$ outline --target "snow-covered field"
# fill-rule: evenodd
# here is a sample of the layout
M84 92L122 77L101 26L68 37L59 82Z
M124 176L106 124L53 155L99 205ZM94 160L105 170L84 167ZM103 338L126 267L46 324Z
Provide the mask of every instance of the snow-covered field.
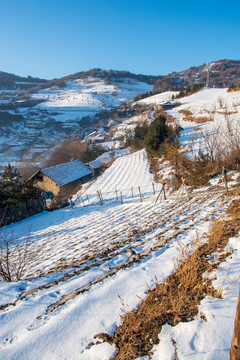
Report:
M152 90L152 85L150 85L129 79L123 80L114 84L107 84L101 79L87 77L89 78L68 82L66 87L62 89L56 88L42 90L33 95L33 99L42 99L47 100L39 105L38 108L58 113L58 115L54 115L54 118L59 121L65 121L71 119L81 119L81 117L94 114L102 110L107 110L119 106L124 102L132 101L138 94Z
M173 270L173 258L177 256L178 240L187 245L197 235L204 239L214 219L224 216L227 208L232 199L217 193L207 194L175 201L170 199L155 203L157 194L140 201L139 196L134 201L121 204L119 200L112 203L78 205L73 208L69 207L53 212L39 214L2 230L4 236L13 231L16 238L25 239L31 227L30 237L35 246L42 245L37 259L30 264L27 273L28 279L10 283L0 282L0 303L7 306L0 309L0 359L9 360L41 360L45 359L58 360L107 360L115 353L115 347L105 343L92 346L96 334L106 332L112 334L120 322L121 306L118 294L128 304L130 309L135 309L140 303L138 296L142 298L146 296L147 284L152 288L155 284L155 275L161 283ZM194 321L172 327L166 324L159 336L161 343L153 348L153 359L171 360L175 351L171 342L172 337L176 342L178 356L182 359L227 359L232 337L238 290L238 283L234 282L239 273L240 252L239 237L230 239L228 247L234 251L216 272L217 277L216 286L223 284L225 289L232 283L232 287L224 293L224 299L207 298L202 301L200 309L207 317L207 323L198 315ZM87 189L89 198L99 189L104 195L116 189L120 191L131 187L152 186L152 176L148 169L148 164L144 150L116 160L112 165L100 178Z

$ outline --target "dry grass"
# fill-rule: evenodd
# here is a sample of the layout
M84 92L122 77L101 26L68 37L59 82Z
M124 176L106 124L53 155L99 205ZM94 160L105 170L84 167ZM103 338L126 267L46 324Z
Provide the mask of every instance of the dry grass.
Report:
M184 115L184 116L183 120L186 121L194 122L200 124L205 123L211 121L213 121L213 119L212 115L209 114L208 116L197 116L192 113L193 112L187 109L183 109L178 111L178 112Z
M186 116L184 117L191 116L193 115L192 111L191 111L187 109L180 109L182 110L178 110L178 112L184 115Z
M145 300L141 299L141 304L137 310L133 311L129 311L128 307L120 297L123 315L121 316L122 322L111 338L108 334L99 334L98 337L104 340L116 345L118 352L114 359L128 360L137 358L149 354L154 344L158 344L159 340L158 336L161 331L162 326L167 323L173 326L182 321L191 321L198 313L198 306L203 298L207 295L215 297L221 297L221 292L213 288L212 281L209 276L210 272L218 266L230 253L223 251L230 237L234 235L240 228L240 199L233 201L228 211L228 215L231 216L231 220L219 220L214 223L211 230L207 241L202 241L199 236L188 246L179 243L178 256L174 261L174 273L167 278L164 282L156 285L154 289L148 288L147 295ZM214 255L217 250L220 254L217 259ZM208 320L204 317L204 321Z

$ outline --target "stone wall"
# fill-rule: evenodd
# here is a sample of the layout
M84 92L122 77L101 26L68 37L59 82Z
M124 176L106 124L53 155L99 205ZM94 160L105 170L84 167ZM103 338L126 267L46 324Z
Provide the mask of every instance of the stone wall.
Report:
M43 211L46 207L46 203L44 199L40 198L36 199L29 199L27 202L19 204L14 205L10 207L4 208L0 208L0 226L7 225L24 219L34 215Z

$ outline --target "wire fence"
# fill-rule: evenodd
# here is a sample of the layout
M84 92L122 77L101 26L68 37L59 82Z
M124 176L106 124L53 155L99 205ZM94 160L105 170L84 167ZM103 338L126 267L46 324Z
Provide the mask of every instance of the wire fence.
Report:
M157 195L161 192L163 186L161 183L154 182L150 185L144 186L133 187L126 189L117 189L117 188L113 191L106 192L102 192L101 189L97 190L96 193L85 192L85 193L79 195L74 201L75 205L80 205L84 206L91 205L96 205L117 204L121 204L135 202L142 202L151 198Z

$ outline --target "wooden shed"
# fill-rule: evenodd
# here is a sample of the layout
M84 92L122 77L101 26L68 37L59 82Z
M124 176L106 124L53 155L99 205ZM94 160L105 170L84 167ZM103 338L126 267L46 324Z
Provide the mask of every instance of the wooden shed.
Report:
M74 190L75 187L81 184L90 180L94 172L90 167L79 160L75 160L70 162L53 166L44 169L38 170L29 180L33 181L33 186L34 186L45 192L50 192L55 196L61 194L61 195L65 194L70 191Z
M88 162L89 167L93 170L95 174L99 174L103 169L104 171L105 166L104 163L103 163L99 160L95 160L93 161L89 163Z

